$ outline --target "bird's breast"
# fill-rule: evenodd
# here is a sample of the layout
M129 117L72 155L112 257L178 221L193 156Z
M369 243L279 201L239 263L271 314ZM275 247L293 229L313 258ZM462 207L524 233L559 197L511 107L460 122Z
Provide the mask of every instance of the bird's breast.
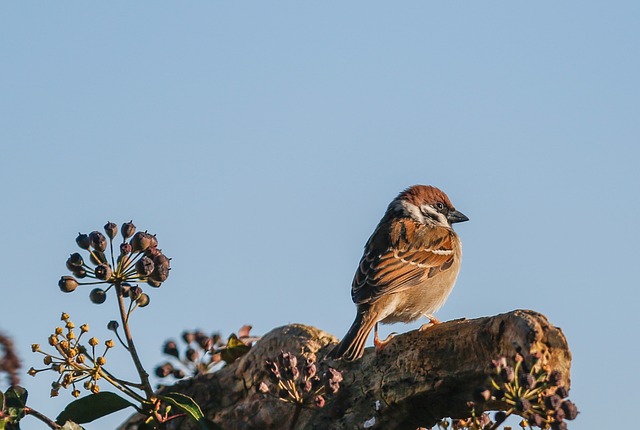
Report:
M460 267L460 258L458 257L447 271L443 272L432 278L427 279L423 282L411 288L397 292L381 298L372 305L378 307L381 323L411 322L416 320L427 314L433 314L445 303L454 286Z

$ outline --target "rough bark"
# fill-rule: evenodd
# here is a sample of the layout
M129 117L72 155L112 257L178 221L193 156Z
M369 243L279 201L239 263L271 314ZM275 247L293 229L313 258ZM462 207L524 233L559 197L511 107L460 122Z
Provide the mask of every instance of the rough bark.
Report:
M303 409L295 428L300 430L323 429L415 429L419 427L430 427L443 417L466 417L470 414L467 402L473 399L474 391L488 381L491 360L500 356L513 357L517 351L527 359L536 354L549 369L562 371L564 385L569 387L571 354L562 331L550 324L545 316L529 310L517 310L506 314L469 320L464 319L445 322L421 331L412 331L395 337L383 351L376 353L370 347L362 359L352 363L333 360L327 364L343 372L344 381L338 394L323 409ZM315 328L298 324L293 324L275 329L266 335L241 359L217 372L191 380L183 381L170 388L193 397L201 406L206 415L226 430L273 429L287 429L294 411L293 405L259 393L256 388L265 378L264 361L275 357L280 351L289 351L297 355L316 354L319 363L336 341L335 337ZM169 428L197 428L193 423L177 420ZM133 417L121 429L135 429L140 417Z

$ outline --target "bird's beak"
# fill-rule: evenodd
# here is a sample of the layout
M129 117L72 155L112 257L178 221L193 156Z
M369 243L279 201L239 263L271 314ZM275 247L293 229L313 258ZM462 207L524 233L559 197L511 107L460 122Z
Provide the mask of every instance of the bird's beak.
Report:
M454 210L454 211L449 213L447 218L448 220L451 224L461 222L467 221L470 219L458 210Z

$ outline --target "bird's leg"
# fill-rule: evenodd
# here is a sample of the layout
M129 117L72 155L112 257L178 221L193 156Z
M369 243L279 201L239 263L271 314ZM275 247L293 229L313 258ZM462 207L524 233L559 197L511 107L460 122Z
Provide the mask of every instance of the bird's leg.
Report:
M419 331L423 331L433 326L441 323L441 321L437 319L437 318L430 314L424 314L424 316L428 318L430 320L429 323L423 324L419 329Z
M378 352L382 351L393 338L396 334L397 333L393 332L387 336L384 340L380 340L378 336L378 323L376 323L374 329L374 343L375 351Z

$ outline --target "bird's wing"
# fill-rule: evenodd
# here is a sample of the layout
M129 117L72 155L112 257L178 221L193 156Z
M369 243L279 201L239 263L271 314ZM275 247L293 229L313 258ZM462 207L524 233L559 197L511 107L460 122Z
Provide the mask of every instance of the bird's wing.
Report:
M354 278L352 286L352 299L356 304L371 303L377 300L381 296L402 291L413 287L449 269L453 264L456 257L454 251L455 234L449 229L438 227L428 227L410 220L398 220L390 223L388 227L377 228L367 243L364 254Z

